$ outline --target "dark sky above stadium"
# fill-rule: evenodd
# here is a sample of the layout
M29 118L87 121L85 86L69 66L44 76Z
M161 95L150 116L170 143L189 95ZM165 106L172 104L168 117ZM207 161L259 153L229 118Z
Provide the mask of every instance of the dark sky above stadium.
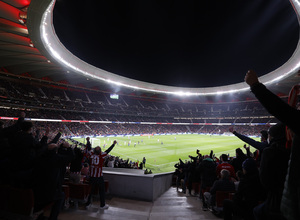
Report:
M242 82L248 69L255 69L259 76L274 70L286 62L293 53L297 45L299 37L299 27L296 15L289 0L187 0L183 1L172 0L57 0L54 12L54 27L59 38L66 48L83 60L102 69L134 79L166 85L186 87L205 87L225 85Z

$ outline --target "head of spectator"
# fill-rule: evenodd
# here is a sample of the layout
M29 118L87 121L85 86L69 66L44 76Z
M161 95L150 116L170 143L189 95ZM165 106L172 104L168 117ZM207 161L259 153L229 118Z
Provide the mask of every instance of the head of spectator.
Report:
M220 159L221 159L222 162L228 162L228 155L224 154L222 154Z
M96 148L95 146L94 153L94 154L99 155L101 154L101 149L98 145Z
M262 130L260 131L261 135L261 140L260 138L261 142L264 142L268 140L268 131L264 130Z
M269 128L268 133L268 142L270 143L272 141L277 141L281 140L284 141L286 137L285 128L284 124L280 123L278 123Z
M244 174L248 174L257 173L258 171L258 170L255 160L251 158L249 158L245 160L242 165L243 171Z
M241 149L239 148L238 148L234 151L236 151L236 156L239 157L240 156L244 156L245 155Z
M229 181L230 177L230 172L228 170L224 169L222 169L220 175L221 175L221 179L223 180L228 179Z
M22 131L26 133L30 133L28 134L32 133L32 130L33 126L32 122L27 121L23 121L25 122L22 122L21 127Z

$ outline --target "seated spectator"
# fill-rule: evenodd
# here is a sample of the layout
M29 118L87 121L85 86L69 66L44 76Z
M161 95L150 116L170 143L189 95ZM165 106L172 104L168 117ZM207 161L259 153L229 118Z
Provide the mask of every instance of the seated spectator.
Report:
M235 183L234 181L236 191L237 191L239 183L240 183L240 181L243 177L244 176L243 171L240 170L236 172L237 181Z
M230 177L230 173L228 170L224 169L222 169L220 173L220 179L215 181L209 192L205 192L204 195L203 210L205 211L209 208L207 207L211 207L215 206L216 200L216 192L219 191L235 191L235 187L234 182L231 181Z

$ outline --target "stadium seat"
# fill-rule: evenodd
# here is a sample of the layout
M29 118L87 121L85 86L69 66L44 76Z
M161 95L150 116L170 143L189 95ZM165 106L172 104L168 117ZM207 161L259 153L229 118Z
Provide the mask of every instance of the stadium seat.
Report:
M234 193L233 191L217 191L216 194L216 206L213 207L213 210L217 212L219 212L223 211L223 203L225 199L229 199L232 198L232 197Z
M90 192L90 185L86 184L80 184L68 183L69 189L70 200L73 201L76 209L78 208L78 203L86 203Z

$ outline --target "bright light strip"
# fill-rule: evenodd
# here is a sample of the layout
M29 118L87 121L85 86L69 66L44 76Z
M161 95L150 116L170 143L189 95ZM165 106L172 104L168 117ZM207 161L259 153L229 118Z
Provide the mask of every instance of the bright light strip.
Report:
M147 125L267 125L267 123L169 123L161 122L163 123L155 122L130 122L110 121L92 121L72 120L52 119L27 118L24 119L28 121L47 122L51 122L70 123L88 123L107 124L134 124L138 125L142 124ZM14 117L1 117L0 115L0 119L7 120L18 120L18 118ZM268 125L273 125L277 123L275 123L268 123Z
M174 95L183 97L190 96L196 96L219 95L235 93L247 91L249 90L249 86L245 83L239 83L226 86L203 88L187 88L167 86L149 83L122 77L95 67L81 60L75 56L62 45L54 31L52 19L53 13L53 8L56 0L52 0L42 16L42 20L40 28L41 38L45 48L54 59L59 63L76 72L88 77L103 81L120 87L124 87L136 90ZM299 45L299 41L297 47L291 58L283 65L276 70L265 75L259 78L260 82L269 85L277 82L295 73L300 67L299 56L300 58ZM300 8L300 4L298 0L289 0L294 7L298 17L299 17ZM39 0L43 2L48 0Z

